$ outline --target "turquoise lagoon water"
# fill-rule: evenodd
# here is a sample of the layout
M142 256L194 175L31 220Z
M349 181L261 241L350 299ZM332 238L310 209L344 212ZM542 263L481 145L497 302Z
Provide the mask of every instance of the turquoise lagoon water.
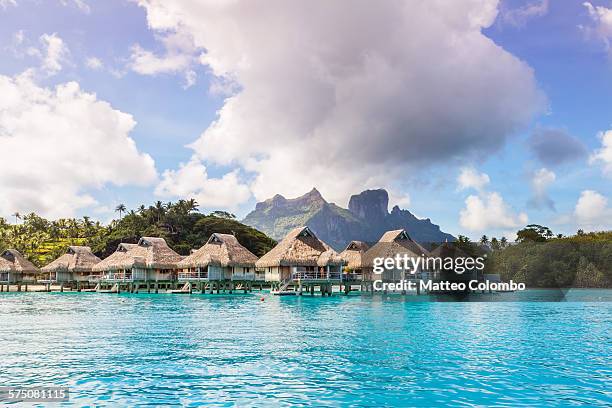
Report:
M570 292L574 302L410 302L399 296L384 299L376 296L278 297L256 293L244 295L117 295L86 293L17 293L0 295L0 385L23 386L70 386L70 404L124 406L145 404L158 405L274 406L285 405L320 406L486 406L567 406L574 405L603 406L612 404L612 301L612 291L583 291Z

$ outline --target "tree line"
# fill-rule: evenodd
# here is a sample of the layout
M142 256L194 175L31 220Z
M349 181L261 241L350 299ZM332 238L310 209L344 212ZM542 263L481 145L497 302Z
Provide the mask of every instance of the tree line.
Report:
M141 236L153 236L165 238L171 248L183 255L188 255L191 249L196 249L202 246L214 232L233 234L238 238L239 242L256 255L261 256L272 248L276 242L260 231L238 222L233 214L223 211L215 211L206 215L199 212L197 202L193 199L164 203L159 201L149 206L142 205L135 209L128 210L122 203L115 208L120 217L105 225L88 217L48 220L34 213L23 215L15 213L15 224L10 224L5 218L0 218L0 248L13 248L19 251L38 266L43 266L63 254L69 245L81 245L90 246L96 255L103 258L111 254L121 242L136 243Z
M484 236L477 242L473 242L467 237L459 236L456 245L470 256L487 256L485 273L499 274L502 280L507 281L523 282L529 287L565 287L608 288L612 287L612 231L606 231L586 233L579 229L575 235L567 236L553 233L549 227L531 224L517 232L516 242L512 243L503 237L499 239Z

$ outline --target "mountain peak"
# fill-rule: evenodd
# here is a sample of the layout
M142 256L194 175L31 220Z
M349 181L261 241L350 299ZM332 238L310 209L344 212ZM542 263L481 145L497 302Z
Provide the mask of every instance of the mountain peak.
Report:
M349 201L349 211L359 218L364 220L368 220L372 222L379 222L388 215L388 202L389 200L387 191L383 189L378 189L374 190L366 190L356 195L352 195Z
M306 198L320 200L324 200L320 192L314 187L310 191L301 197L302 198Z
M339 251L351 240L377 241L383 233L390 230L403 229L407 230L413 239L423 242L441 242L447 239L451 241L455 238L441 231L439 227L428 220L419 220L407 210L402 210L396 205L390 214L388 210L389 199L387 191L383 189L366 190L359 194L351 196L348 210L328 203L315 187L300 197L288 199L278 194L263 202L257 203L255 210L248 214L243 222L264 232L276 239L282 239L292 228L305 225L309 227L323 240Z

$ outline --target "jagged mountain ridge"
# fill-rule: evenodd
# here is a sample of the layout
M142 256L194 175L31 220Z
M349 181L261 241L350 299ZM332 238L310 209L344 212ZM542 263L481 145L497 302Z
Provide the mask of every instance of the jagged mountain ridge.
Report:
M248 214L242 222L257 229L278 240L283 238L290 230L298 226L307 225L322 239L337 250L342 250L352 240L357 240L375 242L387 230L405 228L412 238L420 242L434 242L453 241L455 237L441 231L439 226L431 223L430 219L419 219L407 210L403 210L396 206L388 213L388 194L385 189L368 190L350 197L348 210L326 201L317 189L313 187L311 191L300 197L288 199L278 194L270 199L257 203L255 210Z

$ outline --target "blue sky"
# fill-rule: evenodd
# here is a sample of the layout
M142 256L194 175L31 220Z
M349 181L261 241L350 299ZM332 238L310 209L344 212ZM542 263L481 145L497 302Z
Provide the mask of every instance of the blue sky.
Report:
M231 1L226 5L186 0L166 4L160 1L0 0L0 75L5 79L0 99L0 148L18 159L0 168L0 214L8 218L13 211L36 211L50 217L92 215L106 222L115 215L111 209L120 202L131 208L154 201L196 197L204 210L228 209L243 217L257 202L278 192L292 198L316 186L330 200L346 207L350 194L365 188L386 187L393 202L435 222L451 234L509 236L526 222L544 224L561 233L612 228L612 58L612 1L592 1L588 7L581 1L467 1L463 4L433 7L403 2L399 18L395 1L378 5L338 3L334 7L318 3L308 10L271 1L252 8ZM79 86L67 99L54 94L55 88L73 82ZM136 125L117 126L124 113L131 115ZM41 117L38 107L74 106L65 113L50 107ZM48 136L44 125L29 126L39 121L54 129L67 129ZM78 125L66 125L74 112L82 119ZM31 96L39 92L51 92L42 100ZM82 175L73 175L74 170L87 168ZM11 91L22 96L11 100Z

